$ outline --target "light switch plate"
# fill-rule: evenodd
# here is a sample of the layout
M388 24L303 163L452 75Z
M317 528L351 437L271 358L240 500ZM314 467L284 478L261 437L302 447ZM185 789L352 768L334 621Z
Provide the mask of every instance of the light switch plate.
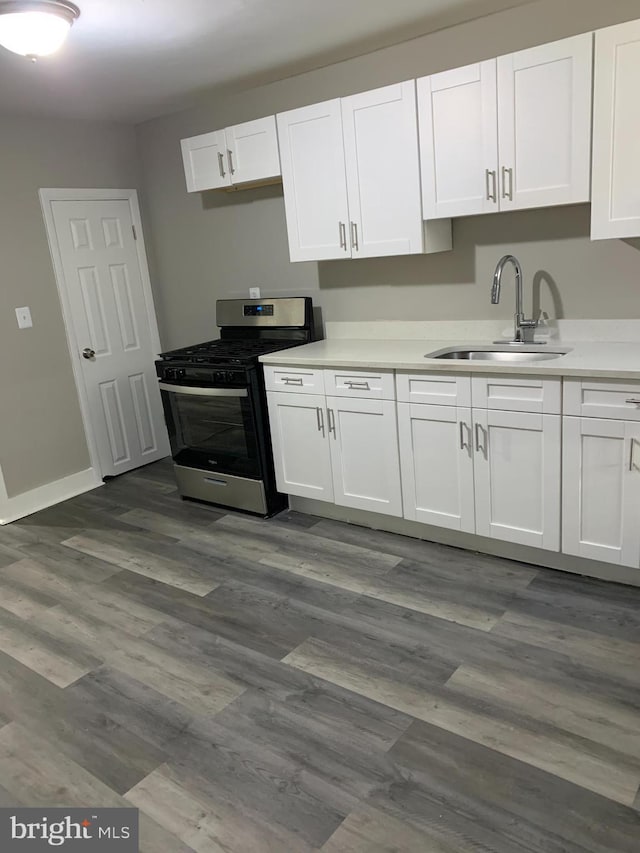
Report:
M31 314L29 307L21 307L15 309L16 316L19 328L22 329L31 328L33 325Z
M249 295L251 299L259 299L260 297L260 288L258 287L253 287L249 288Z

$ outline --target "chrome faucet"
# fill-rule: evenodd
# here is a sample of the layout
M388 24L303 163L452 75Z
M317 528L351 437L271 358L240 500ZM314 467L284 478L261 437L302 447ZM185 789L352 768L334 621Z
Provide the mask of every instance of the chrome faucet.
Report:
M516 312L514 318L514 339L508 343L517 344L535 344L540 342L534 341L534 332L539 322L534 319L526 319L523 312L523 281L522 268L516 256L509 254L502 257L498 263L494 273L491 294L491 304L499 304L503 270L507 263L513 264L515 271L516 301Z

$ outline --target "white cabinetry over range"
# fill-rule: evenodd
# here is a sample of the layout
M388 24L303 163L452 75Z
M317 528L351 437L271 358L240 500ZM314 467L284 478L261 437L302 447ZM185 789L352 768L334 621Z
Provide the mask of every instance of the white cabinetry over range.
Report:
M281 174L275 116L270 116L182 140L181 145L188 193L229 187L245 183L253 183L276 178Z
M365 93L296 109L276 116L280 143L285 206L291 261L373 257L443 251L451 248L451 223L424 223L421 204L415 81L411 80Z
M419 79L418 95L424 219L469 215L503 210L540 207L589 201L590 193L591 119L593 34L589 33Z

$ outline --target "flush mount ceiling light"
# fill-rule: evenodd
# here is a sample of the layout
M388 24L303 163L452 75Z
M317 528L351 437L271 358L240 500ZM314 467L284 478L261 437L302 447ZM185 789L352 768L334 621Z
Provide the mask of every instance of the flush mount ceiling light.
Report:
M34 61L39 57L54 53L61 47L74 21L80 14L79 8L66 0L12 0L12 2L0 2L0 45L15 53L25 56Z

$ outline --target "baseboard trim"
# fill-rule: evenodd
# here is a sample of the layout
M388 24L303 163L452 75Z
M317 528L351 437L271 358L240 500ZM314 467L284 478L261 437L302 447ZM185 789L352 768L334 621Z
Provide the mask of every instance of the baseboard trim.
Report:
M0 525L5 525L14 521L103 485L102 480L98 478L94 469L89 468L13 497L7 497L0 505Z
M290 508L307 514L408 536L418 539L435 542L517 561L540 567L556 569L567 572L640 587L640 570L614 564L606 563L537 548L455 531L362 510L352 509L308 498L290 497Z

